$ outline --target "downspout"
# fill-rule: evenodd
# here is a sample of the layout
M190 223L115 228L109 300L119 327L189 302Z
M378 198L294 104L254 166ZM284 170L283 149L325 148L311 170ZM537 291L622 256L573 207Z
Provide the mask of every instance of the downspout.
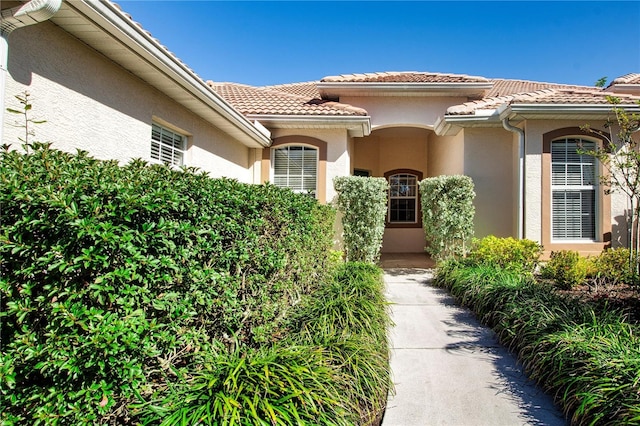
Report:
M60 8L62 0L32 0L23 5L0 11L0 95L1 99L0 120L0 142L4 141L3 140L5 102L5 90L8 71L8 54L9 44L8 39L10 34L13 30L42 22L51 18Z
M513 132L518 134L519 157L518 172L518 214L517 233L518 239L524 239L524 182L525 160L525 131L510 124L508 118L504 118L502 121L503 127L508 131Z

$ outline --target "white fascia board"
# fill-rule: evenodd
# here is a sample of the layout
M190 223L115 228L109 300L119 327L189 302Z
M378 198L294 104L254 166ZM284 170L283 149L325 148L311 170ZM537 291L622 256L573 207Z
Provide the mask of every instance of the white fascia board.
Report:
M321 94L326 95L330 98L335 97L352 95L355 96L439 96L452 95L457 96L482 95L493 87L493 84L489 82L485 83L399 83L351 82L318 82L317 88Z
M446 115L438 118L434 126L434 131L441 136L449 136L457 134L462 128L469 127L502 127L500 116L497 109L491 110L480 110L476 111L476 114L458 115Z
M316 116L294 115L259 115L247 115L248 119L258 121L268 128L289 128L312 129L344 129L348 130L350 136L359 137L368 136L371 132L371 116Z
M242 115L232 107L210 88L206 84L203 80L171 54L154 39L130 19L126 17L109 0L84 0L65 3L86 17L145 61L167 77L174 83L224 118L230 124L238 130L230 133L244 144L251 147L265 147L270 146L271 140Z
M516 116L523 118L534 118L547 117L556 115L565 117L569 115L584 116L591 116L595 119L600 118L605 119L610 116L614 107L619 107L631 112L640 112L640 106L636 104L546 104L514 104L500 113L502 118L512 118Z

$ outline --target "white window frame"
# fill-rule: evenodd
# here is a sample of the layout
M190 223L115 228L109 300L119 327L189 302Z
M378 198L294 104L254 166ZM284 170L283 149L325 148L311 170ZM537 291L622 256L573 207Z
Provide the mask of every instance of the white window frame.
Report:
M598 142L579 136L565 136L551 141L551 198L550 202L551 214L551 241L555 243L576 243L595 242L599 233L599 188L598 183L599 169L597 159L589 155L569 153L569 144L575 144L578 149L582 148L586 150L597 148ZM571 231L566 225L563 232L565 236L557 236L557 232L555 212L555 194L562 193L580 194L585 192L592 194L592 207L591 212L586 212L581 208L579 215L580 229L577 236L567 236ZM564 143L564 158L560 160L554 158L554 147ZM592 228L593 235L585 235L584 228L584 220L588 215L592 223ZM568 213L565 209L564 214L566 224ZM572 168L574 173L569 173Z
M187 136L154 122L152 124L150 144L150 157L155 162L179 167L185 164L187 140Z
M318 189L319 151L317 147L301 144L287 144L289 145L278 146L271 149L271 182L277 186L291 189L293 192L312 195L313 197L317 197ZM276 165L279 150L281 152L287 151L287 155L286 174L277 174L276 169L281 167ZM302 151L302 158L299 164L292 163L290 153L293 149ZM306 153L308 152L314 152L314 157L313 173L311 173L311 167L308 167ZM291 174L292 169L300 169L299 173ZM313 189L308 184L309 180L313 182ZM299 185L296 181L299 180Z
M419 193L418 183L419 181L419 177L413 173L405 172L399 172L388 176L389 188L388 205L387 214L387 223L393 225L415 225L419 223L420 219ZM392 204L392 200L414 200L414 211L415 217L413 221L393 221L391 216ZM409 195L393 195L394 188L392 180L396 178L403 179L410 178L414 180L413 190L413 194Z

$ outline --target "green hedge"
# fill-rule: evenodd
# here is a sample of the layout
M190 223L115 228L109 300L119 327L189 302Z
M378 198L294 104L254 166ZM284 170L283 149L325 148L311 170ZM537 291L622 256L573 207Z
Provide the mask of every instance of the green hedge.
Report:
M385 219L387 211L388 185L387 181L383 178L349 176L334 178L334 187L338 193L337 202L338 210L342 213L343 235L347 260L352 261L358 261L374 263L378 260L382 243L385 225Z
M473 180L467 176L453 175L455 176L439 176L422 180L419 184L423 221L427 245L426 250L434 259L443 260L452 257L459 257L465 255L474 233L473 224L475 209L473 202L475 195Z
M290 333L291 315L306 294L317 292L329 279L331 270L327 254L332 244L333 211L310 198L271 186L254 186L227 179L213 179L192 169L176 171L164 166L149 166L138 159L123 167L112 161L99 161L82 152L74 155L50 149L45 144L34 144L28 155L13 150L1 153L0 231L2 348L0 370L2 422L30 424L134 424L160 409L152 404L203 379L211 368L218 372L217 357L235 353L259 353L280 342ZM312 362L323 354L301 354L292 348L292 357Z
M474 311L483 322L494 329L502 343L515 352L523 363L530 377L538 382L561 405L572 424L624 425L640 425L640 327L625 322L624 315L611 311L596 311L582 302L559 294L552 286L538 283L530 276L513 269L506 269L495 264L479 264L468 260L442 263L437 272L436 284L447 288L460 302Z

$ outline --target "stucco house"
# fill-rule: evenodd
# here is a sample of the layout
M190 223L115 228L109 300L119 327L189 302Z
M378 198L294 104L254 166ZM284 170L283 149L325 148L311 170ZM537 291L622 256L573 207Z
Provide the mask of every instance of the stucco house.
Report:
M215 176L229 176L248 183L270 182L314 195L322 202L330 202L336 194L331 181L337 176L353 175L387 177L391 186L383 252L423 252L425 244L416 183L426 177L450 174L470 175L476 185L476 235L510 236L538 240L547 250L574 249L586 254L626 242L625 197L607 194L597 181L602 166L575 152L578 145L602 144L602 140L579 129L586 124L601 130L612 112L606 95L616 95L627 108L640 112L640 72L619 77L606 89L592 87L426 72L385 72L324 77L316 81L261 87L202 80L113 3L103 0L63 2L58 10L42 22L16 30L7 36L9 51L4 103L11 104L14 95L29 89L37 112L49 121L38 130L39 139L52 140L55 147L66 150L85 149L97 157L127 160L134 157L202 168ZM10 125L14 117L4 116L3 142L17 141L18 131ZM3 2L2 9L24 2Z

